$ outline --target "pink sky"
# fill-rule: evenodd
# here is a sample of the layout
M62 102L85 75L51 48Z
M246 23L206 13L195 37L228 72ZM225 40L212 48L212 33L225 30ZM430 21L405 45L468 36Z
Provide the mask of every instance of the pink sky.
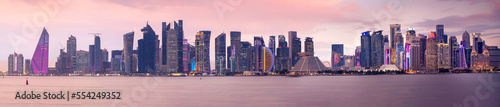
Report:
M300 38L313 37L316 55L323 61L330 61L331 44L344 44L346 55L353 55L355 46L360 46L360 33L369 30L384 30L383 35L389 35L389 24L398 23L402 25L403 33L407 27L415 27L417 33L428 34L435 29L435 24L445 24L445 33L451 36L456 36L461 41L461 34L466 30L471 33L476 32L482 33L487 45L499 46L500 34L500 1L488 0L378 0L374 1L358 0L345 1L341 0L218 0L87 0L40 0L1 0L0 5L0 33L6 39L0 39L0 44L4 50L0 52L0 71L7 71L7 56L15 51L24 54L25 59L31 59L43 27L46 27L50 35L49 66L54 66L60 49L66 46L66 41L70 34L77 38L77 50L88 50L88 45L93 44L93 36L87 33L101 32L102 47L111 50L118 50L123 48L122 35L131 31L135 31L135 42L143 37L140 30L148 21L158 35L161 35L161 22L169 22L180 19L184 20L185 37L190 43L194 42L195 33L201 30L212 30L211 51L210 55L214 57L214 38L222 32L242 31L242 41L253 41L253 36L263 36L267 45L269 35L286 35L288 31L297 31ZM32 27L34 30L25 30ZM136 42L134 48L138 47Z

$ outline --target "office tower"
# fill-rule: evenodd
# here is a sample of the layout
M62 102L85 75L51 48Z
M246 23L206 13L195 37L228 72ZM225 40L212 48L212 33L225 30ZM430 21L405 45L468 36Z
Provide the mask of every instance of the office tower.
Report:
M123 61L124 65L123 69L124 73L134 73L130 71L133 71L131 67L132 59L133 44L134 38L134 32L130 32L128 33L123 35L123 46L124 44L123 53Z
M383 45L384 43L383 48L384 48L384 52L383 56L384 54L384 60L383 58L384 62L384 65L388 65L392 63L392 60L390 59L393 59L391 55L391 48L389 44L389 40L387 35L385 36L383 36Z
M189 64L188 70L189 72L194 71L196 71L196 46L193 45L188 43L188 47L189 55L188 61L190 61Z
M107 50L108 49L102 49L102 56L103 62L109 62L109 54Z
M37 45L33 56L32 58L32 62L31 62L33 70L33 73L39 74L40 73L48 73L48 63L49 39L49 35L45 28L43 28L43 30Z
M404 41L402 34L400 31L396 31L396 34L394 36L394 40L395 38L394 43L395 45L400 44L405 44ZM396 59L396 55L390 54L391 55L390 58L390 62L391 60L390 64L395 64ZM391 53L395 53L395 49L396 48L393 47L389 48Z
M420 67L421 69L425 69L426 67L426 58L425 54L426 46L427 36L423 35L424 34L419 34L418 40L419 38L420 40Z
M434 72L438 70L438 66L437 53L437 39L436 34L435 32L431 32L431 33L428 37L426 43L426 48L425 52L426 60L426 70L429 72Z
M440 42L438 41L443 41L443 43L449 43L447 41L447 37L445 37L444 30L444 25L436 25L436 33L437 41Z
M356 60L355 61L355 66L361 66L361 62L360 64L361 59L361 55L362 49L361 51L361 46L356 46L355 53Z
M84 72L82 71L89 72L90 72L89 69L89 67L90 63L89 65L90 60L89 62L90 57L89 56L89 52L87 51L80 50L76 52L77 58L76 64L76 68L75 71Z
M167 65L167 45L168 31L172 30L171 29L170 23L168 23L168 26L166 22L162 22L162 42L161 40L162 44L161 46L162 50L162 54L161 58L162 64L160 65Z
M90 45L89 48L89 59L90 73L94 74L99 73L101 73L102 69L103 61L103 57L102 50L100 48L100 37L96 35L95 34L94 41L94 45Z
M209 73L211 69L210 68L210 58L209 54L210 40L211 31L199 31L196 35L195 46L196 44L196 69L198 72L205 73Z
M263 67L263 61L262 63L263 59L263 49L265 46L265 45L264 41L262 37L259 37L255 36L254 39L254 49L253 60L252 64L254 69L252 70L255 71L262 71Z
M336 68L344 66L344 61L343 57L344 53L344 45L342 44L332 44L331 59L331 64L332 64L331 66L332 68Z
M412 41L416 39L417 39L417 37L415 29L416 28L410 27L407 28L406 37L406 42L411 44L414 43L410 41Z
M450 36L449 40L450 52L450 64L451 68L453 68L457 67L458 63L458 57L457 57L459 53L459 49L460 45L458 44L456 36Z
M273 55L275 63L274 61L273 64L274 62L273 67L272 69L271 67L271 72L275 72L276 68L277 59L276 56L276 41L275 43L276 37L274 36L270 36L269 40L269 44L268 46L271 51Z
M396 36L397 32L401 32L400 27L401 29L401 25L399 24L391 24L390 27L390 45L391 49L393 46L394 48L396 43L395 39L396 41L395 34Z
M25 66L25 70L24 74L28 74L32 73L31 60L29 59L25 59L24 63L25 61L25 65L23 66Z
M242 72L244 71L240 68L241 66L245 62L239 61L244 59L240 58L242 57L240 52L241 52L242 49L240 48L242 47L241 40L241 32L239 31L231 31L230 34L230 38L231 42L230 40L231 47L234 47L235 51L234 49L235 55L235 60L234 58L236 65L234 66L239 67L235 69L237 73L238 72ZM230 63L228 63L228 68L231 68Z
M69 53L64 52L64 49L60 49L60 53L58 57L57 56L56 69L57 69L55 74L57 74L61 75L65 74L74 73L71 70L72 66L71 68L71 55L67 54Z
M221 33L220 35L215 38L215 64L216 62L215 67L217 68L215 68L218 73L222 73L226 68L226 35L225 33Z
M383 39L382 30L378 31L375 31L371 36L371 54L371 65L372 63L371 67L377 68L383 65L384 58L383 43Z
M370 67L371 65L371 52L372 54L371 47L371 40L370 31L365 31L367 32L363 32L361 38L361 45L360 62L360 66L365 67ZM333 63L332 61L331 63Z
M489 65L489 59L490 55L486 45L485 46L485 41L482 40L480 36L482 35L479 33L473 33L472 36L473 34L474 45L472 49L471 56L471 70L474 70L475 72L478 70L487 70L491 69Z
M451 67L451 61L450 48L449 44L445 43L442 40L438 45L437 53L438 57L438 68L441 69L450 69Z
M134 73L138 72L138 63L139 63L138 59L139 57L137 53L133 53L131 59L131 68L130 66L131 70L131 71L129 72Z
M110 70L115 71L122 71L121 68L122 68L122 64L121 63L123 58L122 57L123 51L121 50L112 50L111 55L111 67L112 69Z
M24 73L24 58L22 54L21 54L13 53L15 54L10 54L8 58L8 73L11 74L20 74Z
M190 44L189 44L187 39L183 39L183 57L182 59L183 63L182 61L183 65L183 73L189 73L191 71L190 68L190 61L191 63L190 58L191 58L190 51L191 51L190 48Z
M238 72L249 71L253 70L252 61L253 63L253 55L254 57L252 50L253 52L254 48L251 44L250 42L244 41L242 42L241 43L241 50L240 55L242 60L240 60L240 66L242 67L238 68L242 70L240 71L236 71ZM236 47L232 49L236 51ZM233 53L235 53L234 51ZM236 69L238 69L237 67Z
M8 71L9 75L12 74L13 74L17 71L15 71L16 67L16 61L15 63L16 57L14 54L10 54L8 58Z
M500 48L499 50L498 46L489 46L488 45L487 50L489 53L489 66L492 68L499 68L500 66Z
M457 59L458 57L458 63L456 68L468 68L467 63L466 56L465 52L466 54L466 48L467 48L465 44L464 45L462 40L461 43L462 44L459 49L459 53Z
M276 60L276 70L279 71L284 70L290 68L288 64L289 56L289 50L288 45L287 43L284 35L279 35L278 38L278 46L276 56L277 56Z
M304 46L305 52L309 52L314 53L314 46L313 41L311 37L306 37L306 39L304 43Z
M420 63L421 60L419 59L421 58L420 53L421 49L420 48L420 39L410 39L413 40L408 42L412 42L410 44L410 54L409 52L410 58L410 69L413 70L419 70L421 66Z
M167 64L167 71L163 71L163 72L172 73L176 73L183 72L182 61L182 48L178 48L180 47L183 46L178 44L179 40L177 36L178 36L176 30L172 29L170 29L168 30L167 39L167 51L166 55L165 53L161 56L167 56L166 60ZM163 62L165 62L164 60Z
M288 32L289 42L288 40L289 44L289 59L290 57L289 63L290 67L293 67L299 59L300 58L298 54L299 53L301 52L301 42L300 38L297 37L297 32L295 31L290 31Z
M146 27L142 28L141 30L143 33L143 39L140 39L138 42L138 52L139 50L138 57L138 65L139 73L154 73L156 70L156 64L155 60L156 56L156 51L157 47L155 47L157 44L158 38L156 34L153 30L149 24L147 24Z
M232 46L227 46L226 50L227 52L226 56L227 55L227 57L226 57L228 62L227 63L227 69L231 70L232 65L231 67L231 65L232 61L231 63L231 58L230 58L233 52L232 53L233 49Z
M470 48L471 47L470 40L470 36L468 32L466 30L462 35L462 40L463 42L462 43L467 47L465 48Z
M231 59L229 60L230 64L228 65L232 66L230 68L230 72L235 73L233 72L237 72L236 69L240 67L235 66L237 65L236 63L236 59L235 55L236 57L234 50L235 52L235 48L231 46L230 47L229 45L228 50L231 50L227 52L230 53L231 53L229 57Z
M76 42L76 37L75 37L72 35L68 38L67 43L67 52L69 56L70 54L70 59L71 67L70 71L74 71L76 68L76 64L77 58L76 54L77 50L77 44L76 46L77 40Z
M272 53L271 49L267 47L263 46L265 47L262 47L262 59L261 57L262 61L262 72L267 73L274 72L272 71L271 71L274 65L274 59L275 61L274 53Z

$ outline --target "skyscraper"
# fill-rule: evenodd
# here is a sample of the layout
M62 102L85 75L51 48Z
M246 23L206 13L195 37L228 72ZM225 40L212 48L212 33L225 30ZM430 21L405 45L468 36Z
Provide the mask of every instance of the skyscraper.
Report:
M395 40L396 40L395 36L397 32L401 32L400 27L401 29L401 25L399 24L391 24L390 27L390 46L391 48L395 47Z
M167 63L167 43L168 35L168 31L171 30L170 23L168 23L168 26L166 22L162 22L162 42L161 40L162 44L161 46L162 50L162 54L161 57L162 65L166 65Z
M139 73L154 73L156 70L155 60L156 56L156 51L157 47L155 47L157 42L158 38L156 34L153 30L149 24L147 24L147 26L140 30L143 32L143 39L140 39L138 42L138 52L139 50L138 57L138 65Z
M241 32L239 31L231 31L230 34L230 46L233 47L234 47L235 61L236 66L235 64L235 66L239 68L235 68L235 71L238 72L243 72L241 68L240 68L243 64L245 62L239 61L244 59L240 58L242 57L241 50L242 45L241 42ZM233 66L229 66L231 62L228 61L227 67L230 68ZM228 55L230 55L229 53Z
M370 67L371 65L371 52L372 54L371 47L371 40L370 31L365 31L367 32L363 32L361 38L361 45L360 62L360 66L365 67Z
M438 38L437 39L436 34L435 32L431 32L431 33L428 37L426 41L426 48L425 52L426 60L426 70L429 72L436 72L438 69L437 50L437 42L436 42Z
M76 43L77 43L76 39L77 38L72 35L68 38L67 43L67 52L69 56L70 54L70 61L71 65L70 63L71 66L70 71L74 71L76 68L76 64L77 58L76 53L77 47Z
M341 67L344 66L344 61L343 57L344 53L344 45L342 44L332 44L331 59L331 65L332 63L331 67L333 68L337 67Z
M90 73L94 74L99 73L103 73L100 71L104 71L102 70L103 60L103 56L102 51L100 47L100 37L96 35L94 37L94 45L90 45L89 48L89 55L90 63L89 61L90 67Z
M254 39L254 49L253 60L252 64L253 64L254 71L262 71L263 67L263 49L265 46L265 45L264 41L262 37L255 36Z
M173 73L183 72L182 55L182 44L178 44L179 42L178 36L176 30L172 29L171 28L168 32L167 41L167 51L166 55L165 53L161 56L167 56L166 63L167 61L167 71L164 71L162 72ZM181 41L182 43L182 39L180 39ZM164 62L166 61L161 61Z
M226 67L226 35L225 33L221 33L220 35L215 38L215 64L216 62L215 68L218 73L223 73L221 72L225 71Z
M16 73L16 64L17 64L15 60L16 60L16 56L14 54L10 54L8 58L8 71L9 75L12 74Z
M382 30L378 31L375 31L371 36L371 61L372 63L371 67L373 67L377 68L383 65L384 61L383 59L384 59L383 43L383 39Z
M183 71L184 73L188 73L192 70L190 68L191 62L190 64L191 60L191 56L190 51L192 51L190 47L190 44L189 44L187 39L184 39L183 42L183 59L182 57L183 63Z
M276 37L274 36L270 36L269 40L269 44L268 46L272 53L274 58L274 62L272 63L274 63L272 69L271 67L271 72L274 72L276 69L277 58L276 57L276 43L275 41Z
M471 46L470 41L470 36L468 32L466 31L465 31L462 36L462 41L464 42L462 42L464 46L465 44L466 48L470 48L471 47L470 44Z
M304 46L305 52L309 52L314 53L314 46L313 41L311 37L306 37L306 39L304 43L305 45Z
M128 33L123 35L123 46L123 61L124 65L123 70L125 73L133 73L136 71L131 68L132 60L133 43L134 39L134 32L130 32Z
M13 53L15 54L10 54L8 58L8 72L10 75L15 74L20 74L24 73L24 58L22 54Z
M32 62L31 62L33 70L33 73L39 74L40 73L48 73L48 63L49 39L49 35L45 28L43 28L43 30L37 45L33 56L32 58Z
M250 42L244 41L242 42L241 43L241 51L240 53L241 55L240 65L242 66L238 68L241 69L241 72L245 71L249 71L252 70L253 54L252 52L254 48L251 44ZM234 50L237 48L231 48ZM233 50L232 52L234 52Z
M121 71L122 66L121 66L122 64L121 63L123 58L122 57L123 51L121 50L112 50L111 59L111 65L112 71Z
M210 40L211 31L199 31L196 35L195 46L196 44L196 70L199 72L205 73L209 73L211 69L210 68L210 58L209 54Z
M450 62L451 68L459 67L457 66L459 62L458 60L460 58L456 56L460 55L459 54L459 49L460 45L458 44L456 36L450 36L449 40L450 52L450 58L451 56Z
M90 71L89 64L90 66L89 61L90 63L89 58L90 58L89 56L89 52L87 51L80 50L76 52L77 58L76 64L76 68L75 71L79 71L81 72L85 71L86 72L90 72L89 69Z
M23 73L28 74L32 73L31 60L29 59L25 59L24 63L25 61L25 66L24 64L25 68L25 72Z
M443 69L450 69L451 67L451 61L450 48L449 44L445 43L442 40L438 45L438 50L437 48L438 54L437 52L438 58L438 68Z
M389 44L389 40L387 35L385 36L383 36L383 42L384 46L383 44L384 52L384 60L383 58L384 62L384 65L388 65L392 63L392 60L390 60L394 58L391 58L391 50L392 50Z
M275 69L280 71L283 70L284 70L289 68L288 62L289 58L289 50L288 45L287 43L284 35L279 35L278 38L278 42L277 55L276 53L277 58L274 58L277 60Z
M490 58L489 60L490 55L484 40L482 40L481 35L480 33L473 33L472 36L473 34L474 45L472 49L470 60L471 60L471 70L475 70L473 71L477 72L477 70L489 70L491 69L489 63Z
M295 31L290 31L288 32L289 46L289 59L290 57L289 63L290 67L293 67L299 59L300 58L298 54L299 53L301 52L301 42L300 38L297 37L297 32Z
M437 41L440 42L438 41L443 41L443 43L448 43L447 40L447 38L444 33L444 25L436 25L436 33Z

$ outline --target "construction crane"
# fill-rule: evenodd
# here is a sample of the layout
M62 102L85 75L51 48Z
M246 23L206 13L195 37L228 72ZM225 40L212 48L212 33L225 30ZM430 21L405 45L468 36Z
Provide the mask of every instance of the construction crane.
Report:
M62 50L65 50L65 48L59 41L60 47L61 45Z
M102 34L100 33L88 33L91 34L95 36L100 36Z

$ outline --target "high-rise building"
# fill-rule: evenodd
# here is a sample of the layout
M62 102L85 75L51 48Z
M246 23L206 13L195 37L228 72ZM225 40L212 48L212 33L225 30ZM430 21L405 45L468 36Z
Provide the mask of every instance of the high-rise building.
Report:
M361 46L356 46L355 53L356 60L355 61L355 66L361 66L361 62L360 64L361 59L361 55L362 49L361 51Z
M384 61L383 58L384 60L383 39L382 30L378 31L376 31L372 33L371 38L371 57L371 65L372 63L371 67L377 68L383 65Z
M189 44L187 39L184 39L183 42L183 59L182 57L183 63L183 71L184 73L188 73L191 72L190 65L191 67L191 56L190 51L192 51L190 47L190 44Z
M143 33L143 39L140 39L138 42L138 52L139 50L138 57L138 65L139 73L152 73L156 72L156 54L158 37L149 24L147 24L146 27L142 28L141 30Z
M64 49L60 49L60 53L57 59L56 66L56 73L54 74L60 74L60 75L64 74L68 74L73 73L71 69L72 68L71 65L72 67L71 60L71 55L67 54L69 53L64 52Z
M72 35L68 38L67 43L67 52L69 56L70 54L70 61L71 59L70 64L71 66L70 71L74 71L76 68L76 64L77 58L76 54L77 50L77 44L76 46L77 40L76 42L76 37L75 37Z
M420 53L421 49L420 48L420 39L410 39L412 40L410 44L410 54L409 52L410 60L410 69L413 70L419 70L421 69L420 60L421 62L420 57L421 59Z
M370 31L365 31L367 32L363 32L361 38L361 45L360 62L360 66L365 67L370 67L371 65L371 52L372 54L371 47L371 40ZM333 63L332 61L331 63Z
M427 36L423 35L424 34L419 34L419 38L417 39L420 39L420 67L421 69L425 69L426 67L426 59L425 54L426 56L425 52L426 48Z
M491 69L489 65L490 59L489 60L490 55L486 45L485 46L485 41L481 39L481 34L479 33L473 33L472 36L473 34L474 45L472 49L471 56L471 70L477 71L478 70L489 70Z
M289 63L290 67L293 67L299 59L300 58L298 54L299 53L301 52L301 42L300 38L297 37L297 32L295 31L290 31L288 32L289 42L288 40L289 44L289 59L290 57Z
M344 45L342 44L332 44L331 59L331 65L332 63L331 67L333 68L340 67L344 66L344 61L343 57L344 55Z
M17 64L15 60L16 60L16 56L14 54L10 54L8 58L8 72L9 74L13 74L16 73L16 64Z
M102 48L102 56L103 62L109 62L109 53L105 47L103 50Z
M164 52L162 56L167 56L166 63L167 61L167 71L164 71L162 72L173 73L183 72L182 61L182 54L179 53L182 53L182 48L178 48L180 47L183 46L178 44L179 40L177 36L178 36L176 30L172 29L171 28L168 32L167 41L167 51L166 55ZM164 60L161 62L165 62ZM182 39L181 40L182 42Z
M15 54L10 54L8 58L8 72L10 75L13 74L20 74L24 73L24 58L22 54L13 53Z
M438 61L438 68L441 69L450 69L451 67L451 61L450 48L449 44L445 43L442 40L438 45L437 53Z
M32 58L32 62L31 62L33 70L33 73L39 74L40 73L48 73L48 63L49 39L49 35L45 28L43 28L43 30L37 45L33 56Z
M225 33L221 33L220 35L215 38L215 62L216 60L215 68L218 73L221 73L225 71L226 67L226 35Z
M272 53L274 58L274 62L272 63L274 63L272 69L271 67L271 72L275 72L276 68L277 59L276 56L276 41L275 43L276 37L274 36L270 36L269 40L269 44L268 46Z
M196 44L196 71L204 73L209 73L211 69L210 68L210 53L209 55L210 39L211 31L199 31L196 35L195 46Z
M306 39L304 43L304 46L305 52L309 52L314 53L314 46L313 41L311 37L306 37Z
M443 43L448 43L447 38L444 33L444 25L436 25L436 33L437 41L440 42L438 41L443 41Z
M122 64L121 63L123 58L122 57L123 51L121 50L112 50L111 55L111 65L112 71L122 71L121 68L122 68Z
M90 73L94 74L99 73L103 73L103 55L102 51L100 47L100 37L96 35L95 34L94 41L94 45L90 45L89 48L89 55L90 63L89 61L90 67Z
M462 35L462 40L464 42L462 42L464 46L465 44L466 48L470 48L471 47L470 40L470 36L468 32L466 30Z
M253 64L253 71L262 71L263 67L263 49L265 46L265 45L264 41L262 37L255 36L254 39L254 47L253 51L254 50L252 66Z
M162 22L162 42L161 40L162 44L161 46L162 50L162 54L161 58L162 64L160 65L167 65L167 43L168 35L168 31L172 30L171 29L170 23L168 23L168 26L166 22Z
M392 60L390 59L393 59L391 55L391 50L392 50L389 44L389 40L387 35L385 36L383 36L383 42L384 46L383 44L384 52L384 60L383 58L384 62L384 65L388 65L392 63Z
M132 60L133 46L134 36L134 32L130 32L128 33L123 35L123 46L124 44L123 53L123 66L124 64L123 68L122 66L124 73L136 73L131 71L136 71L131 68L132 64Z
M244 41L242 42L241 43L241 50L240 55L241 53L241 59L243 60L240 60L241 64L240 62L241 68L240 66L241 72L246 71L254 70L253 69L252 63L253 61L253 56L254 58L253 53L254 47L252 46L250 42ZM236 46L235 48L233 48L231 49L236 50ZM237 72L239 72L238 70Z
M24 63L25 61L25 65L23 66L25 66L25 70L24 74L28 74L32 73L31 60L29 59L25 59Z
M500 66L500 48L499 50L498 46L488 46L487 49L489 53L489 66L493 68L497 68L497 70Z
M89 64L90 66L89 61L90 63L89 58L90 58L89 56L89 52L87 51L80 50L76 52L77 58L76 64L76 68L75 71L83 72L86 71L84 72L89 72Z
M289 50L288 45L287 43L284 35L279 35L278 38L278 45L277 52L276 57L277 55L276 70L279 71L284 70L290 68L288 64L289 58Z
M451 68L459 67L457 66L459 62L458 61L459 57L457 57L459 53L459 49L460 45L458 43L456 36L450 36L449 40L450 52L450 64Z
M241 50L242 52L241 36L241 32L239 31L231 31L230 34L230 46L233 47L234 47L235 61L236 67L239 67L234 69L236 70L234 71L238 72L242 72L244 71L240 68L242 67L244 62L239 60L244 60L240 57L242 57ZM229 66L231 62L228 62L227 67L230 68L233 66ZM230 55L229 53L228 55Z
M407 28L406 37L406 42L410 43L410 44L414 43L410 41L413 41L415 39L417 39L417 37L415 29L416 28L410 27Z
M401 32L400 27L401 29L401 25L399 24L391 24L390 27L390 46L391 48L396 46L394 45L396 44L395 41L396 40L395 35L398 33L396 32Z
M426 43L426 48L425 52L426 60L426 70L429 72L436 72L438 70L438 66L437 53L438 53L437 46L437 39L436 34L435 32L431 32L431 33L428 37Z

